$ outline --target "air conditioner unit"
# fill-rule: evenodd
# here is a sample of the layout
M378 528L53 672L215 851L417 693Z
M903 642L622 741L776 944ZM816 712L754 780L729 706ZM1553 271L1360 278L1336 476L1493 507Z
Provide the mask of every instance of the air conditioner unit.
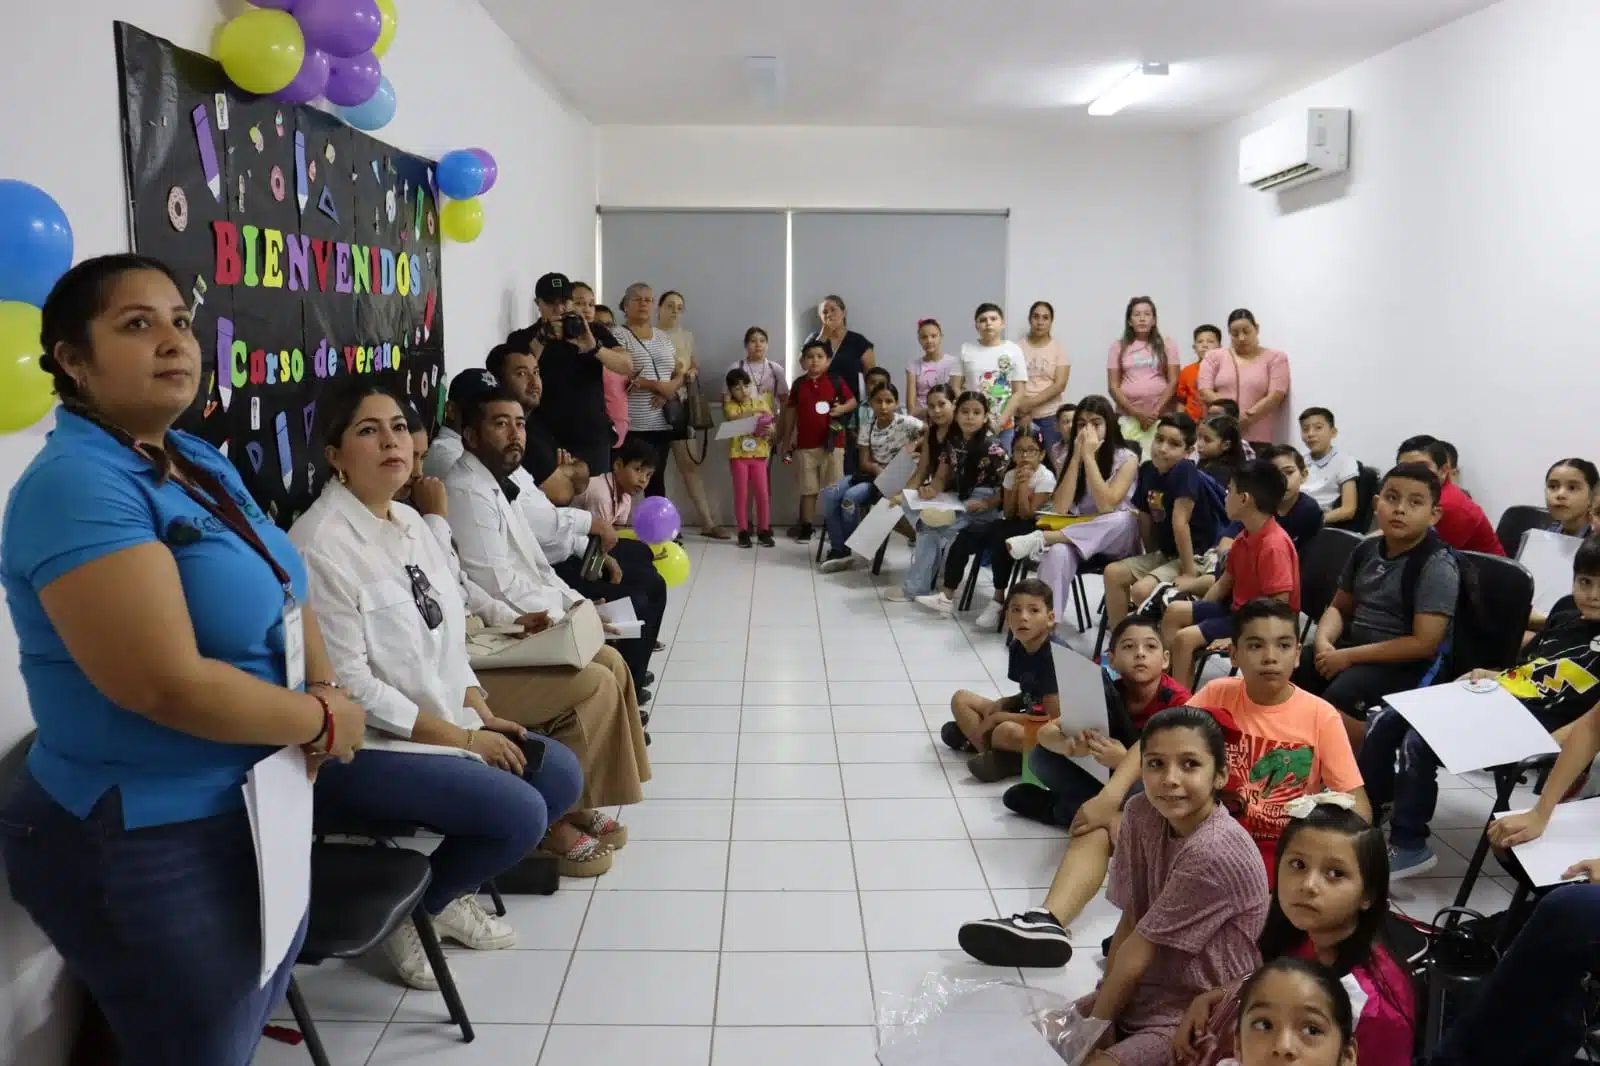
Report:
M1240 140L1239 182L1261 191L1286 189L1348 170L1350 111L1346 108L1322 108L1293 115L1245 137Z

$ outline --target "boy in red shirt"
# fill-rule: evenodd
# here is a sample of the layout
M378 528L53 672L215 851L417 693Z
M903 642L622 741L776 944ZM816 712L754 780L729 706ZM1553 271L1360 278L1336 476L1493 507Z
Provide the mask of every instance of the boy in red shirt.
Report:
M1228 517L1244 526L1228 553L1224 573L1200 601L1178 601L1169 605L1163 618L1163 632L1172 650L1173 675L1186 683L1192 679L1194 659L1199 650L1216 641L1232 639L1236 634L1235 613L1246 603L1259 598L1279 600L1298 613L1300 602L1298 556L1292 540L1275 518L1288 486L1284 475L1270 460L1254 459L1241 466L1230 482L1225 504Z
M1201 366L1208 352L1221 346L1221 331L1216 325L1204 324L1195 329L1193 335L1193 346L1197 361L1183 368L1180 372L1175 398L1177 405L1198 423L1205 418L1206 406L1199 393L1198 379Z
M807 542L813 533L817 496L823 486L831 485L844 478L843 453L846 433L838 421L856 409L857 402L847 383L828 372L832 357L822 341L811 341L802 348L801 363L805 373L793 386L784 408L778 436L799 463L800 503L800 523L788 531L793 539Z
M1440 538L1453 548L1499 556L1506 554L1492 525L1480 506L1449 478L1453 466L1448 445L1428 435L1419 435L1403 442L1398 449L1397 464L1419 464L1430 468L1442 483L1439 504L1441 515L1434 527Z

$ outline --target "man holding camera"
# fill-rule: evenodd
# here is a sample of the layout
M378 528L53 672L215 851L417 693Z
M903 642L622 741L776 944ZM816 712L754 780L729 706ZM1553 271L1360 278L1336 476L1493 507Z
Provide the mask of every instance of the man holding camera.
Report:
M538 359L543 388L542 402L529 414L572 458L584 461L593 473L609 471L614 428L605 404L603 372L606 368L631 377L634 371L630 355L619 348L607 328L597 323L592 325L571 307L573 284L563 273L548 273L537 280L534 294L541 319L528 331L529 346Z

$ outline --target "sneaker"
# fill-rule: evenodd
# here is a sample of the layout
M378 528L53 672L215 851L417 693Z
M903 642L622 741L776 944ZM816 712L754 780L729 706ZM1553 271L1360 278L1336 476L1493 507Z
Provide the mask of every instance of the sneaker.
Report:
M472 950L485 951L512 948L517 942L517 932L507 921L489 913L472 894L454 900L434 918L435 928L441 939L448 938Z
M642 707L650 703L653 699L653 693L647 688L638 688L636 691L636 702Z
M998 627L1003 616L1004 609L1002 604L991 599L974 621L975 628L982 630L991 630Z
M941 592L935 592L927 595L917 597L915 602L936 612L948 616L953 616L955 610L953 600Z
M1056 807L1054 795L1048 789L1030 783L1019 783L1008 788L1002 797L1003 805L1012 812L1032 821L1051 826L1059 826L1055 813Z
M394 966L401 981L409 987L425 991L436 991L439 986L421 942L420 937L411 921L407 920L401 923L383 943L383 951Z
M1163 582L1158 584L1152 592L1136 609L1134 613L1145 616L1161 617L1167 607L1179 594L1174 584L1170 582Z
M995 783L1013 777L1021 776L1023 766L1023 756L1019 753L990 749L968 760L966 766L975 779L983 783Z
M1389 849L1390 877L1391 882L1425 874L1437 865L1437 857L1427 842L1415 848L1409 848L1393 845Z
M1057 968L1065 966L1073 955L1068 930L1046 910L1034 909L1006 918L987 919L963 924L958 933L958 943L970 956L987 965L1000 967Z
M646 670L640 686L647 688L656 681L656 676L653 671Z
M775 540L773 532L769 529L758 531L757 538L758 543L763 547L775 547Z
M804 542L809 541L815 531L810 523L802 523L789 527L788 534L791 539L800 542Z
M738 534L738 546L744 549L748 549L752 547L752 539L749 531L741 530Z
M957 724L952 720L941 725L940 736L941 740L951 749L960 752L972 753L976 750Z
M839 555L830 554L820 565L821 573L833 573L845 571L851 569L854 564L854 556L847 551Z
M1046 547L1044 531L1035 530L1029 533L1006 539L1006 546L1008 553L1016 560L1032 559L1042 554Z
M908 594L899 586L889 586L884 590L883 597L884 601L900 603L907 602L910 598Z

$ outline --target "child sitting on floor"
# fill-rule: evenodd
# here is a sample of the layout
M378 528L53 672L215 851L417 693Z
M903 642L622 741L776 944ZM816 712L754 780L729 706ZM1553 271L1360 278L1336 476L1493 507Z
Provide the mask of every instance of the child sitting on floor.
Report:
M658 454L653 446L642 438L630 437L613 453L612 472L590 478L585 489L573 497L572 506L587 511L611 524L615 529L630 525L633 497L644 492L656 468Z
M994 700L966 690L959 690L951 697L952 720L941 727L941 739L954 750L975 752L967 767L979 781L990 782L1021 774L1023 753L1033 746L1041 727L1060 716L1059 697L1050 639L1054 618L1049 587L1033 578L1016 584L1006 599L1006 619L1013 639L1010 645L1007 677L1021 687L1018 695Z
M1355 1003L1354 1036L1360 1066L1411 1066L1418 1016L1413 985L1398 953L1383 934L1389 918L1389 874L1383 834L1345 805L1350 799L1340 793L1303 797L1290 806L1291 821L1279 841L1275 892L1258 945L1263 960L1289 958L1324 964L1341 980ZM1210 1066L1236 1051L1241 999L1238 988L1216 988L1196 998L1180 1022L1172 1044L1180 1066Z
M994 582L994 597L975 620L974 626L981 630L992 630L1001 620L1005 595L1015 563L1006 549L1007 538L1033 531L1038 513L1047 506L1056 488L1056 477L1046 463L1042 440L1030 426L1017 429L1012 446L1012 464L1002 480L1001 519L984 527L970 528L958 534L945 557L942 596L952 604L963 581L968 563L974 554L988 551Z
M1336 525L1353 521L1357 514L1360 465L1355 458L1336 447L1338 432L1334 415L1326 407L1310 407L1301 412L1299 419L1302 440L1310 459L1308 474L1303 491L1313 499L1323 511L1325 524Z
M767 394L755 391L751 375L740 365L728 370L725 380L728 398L723 404L725 420L734 421L754 416L758 419L754 433L741 435L729 440L729 462L739 546L746 549L752 546L750 509L753 502L756 517L755 530L761 546L775 547L770 518L770 494L768 463L774 426L772 400Z
M1235 1035L1240 1057L1223 1061L1223 1066L1357 1066L1352 1003L1345 987L1334 973L1320 964L1290 957L1280 957L1263 966L1244 986L1240 994L1241 1010Z

